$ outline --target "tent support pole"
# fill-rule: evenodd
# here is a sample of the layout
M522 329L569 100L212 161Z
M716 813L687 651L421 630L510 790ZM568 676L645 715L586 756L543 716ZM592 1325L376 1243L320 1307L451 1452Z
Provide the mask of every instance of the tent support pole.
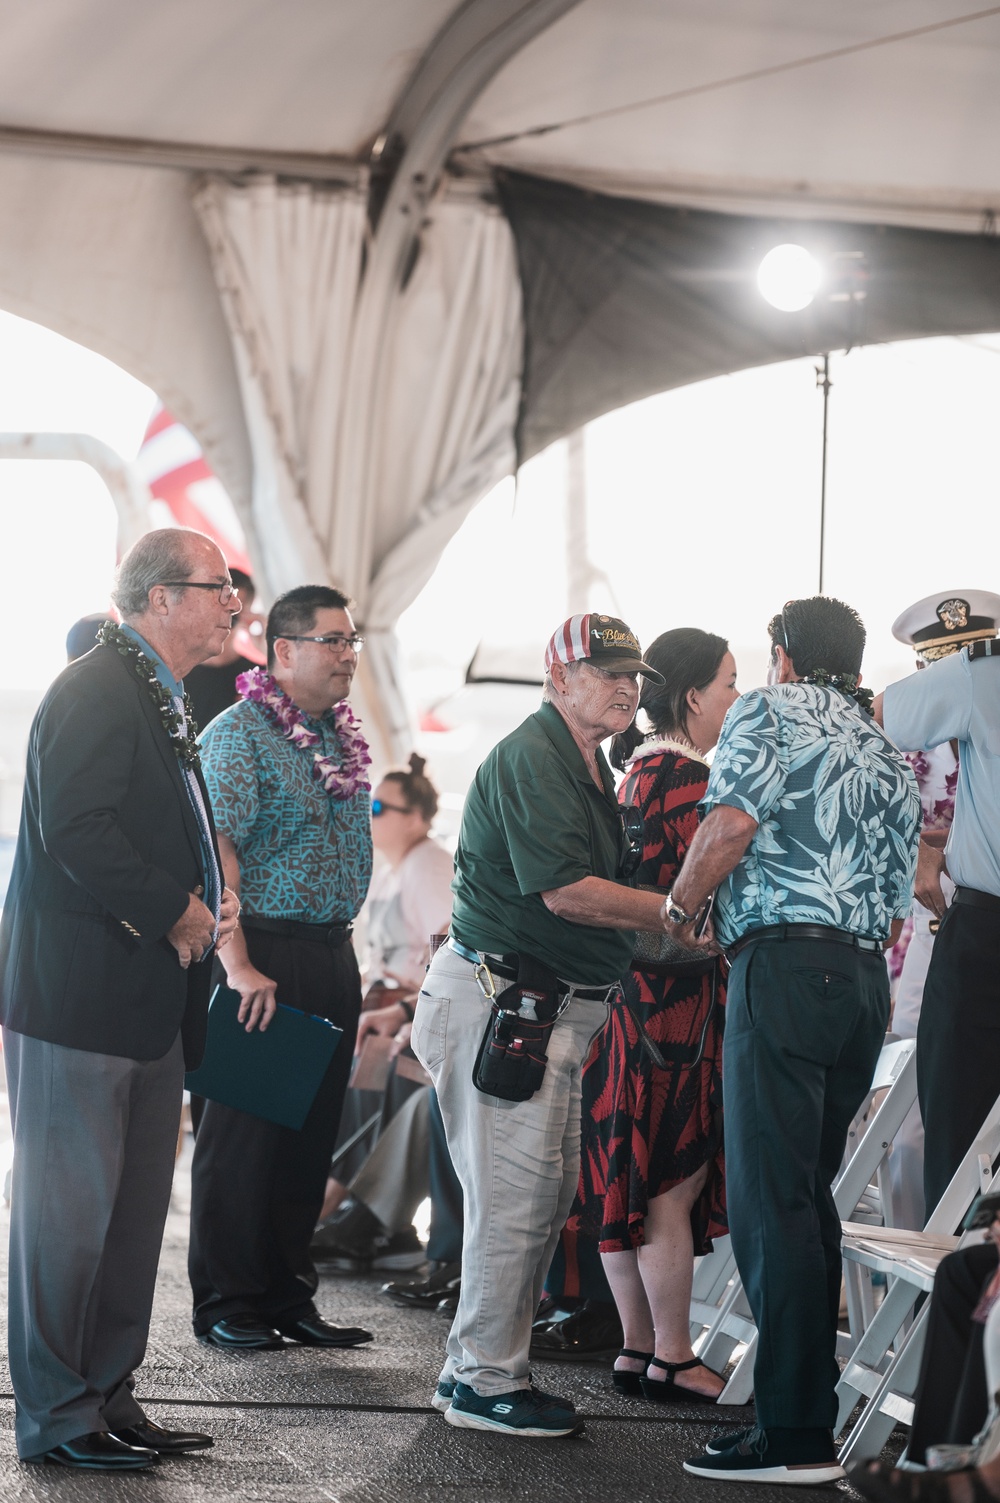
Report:
M816 385L823 391L823 414L819 537L819 564L818 593L822 595L824 591L827 475L829 399L832 383L830 377L830 354L826 353L822 356L823 364L816 367Z

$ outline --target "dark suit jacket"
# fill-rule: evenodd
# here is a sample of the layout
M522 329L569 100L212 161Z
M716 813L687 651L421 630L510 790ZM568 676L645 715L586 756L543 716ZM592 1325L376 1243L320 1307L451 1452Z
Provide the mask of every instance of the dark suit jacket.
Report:
M0 931L0 1022L19 1033L74 1048L144 1060L162 1058L182 1029L187 1064L197 1064L203 1052L211 965L207 960L184 971L165 936L186 908L189 894L204 881L199 833L180 765L153 703L125 659L113 648L99 647L60 673L43 700L30 733L22 815L13 870Z

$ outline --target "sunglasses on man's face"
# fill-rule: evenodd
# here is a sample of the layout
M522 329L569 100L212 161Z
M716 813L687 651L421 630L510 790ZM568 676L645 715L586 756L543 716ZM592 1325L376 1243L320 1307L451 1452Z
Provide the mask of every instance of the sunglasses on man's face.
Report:
M371 801L371 813L373 818L376 818L387 812L398 812L402 814L409 814L411 811L408 807L390 804L380 799L376 798Z

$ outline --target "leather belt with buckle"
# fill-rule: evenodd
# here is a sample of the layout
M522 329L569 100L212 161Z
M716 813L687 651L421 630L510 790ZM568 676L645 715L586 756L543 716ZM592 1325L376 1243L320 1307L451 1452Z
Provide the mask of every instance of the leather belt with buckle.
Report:
M506 980L516 980L517 971L509 962L508 957L492 955L487 952L478 952L464 945L453 936L449 936L447 943L449 948L476 968L485 968ZM560 990L558 995L590 1000L607 1001L618 986L617 982L605 987L591 987L583 986L558 978Z
M884 946L882 941L873 937L859 936L829 926L807 923L790 923L755 928L744 934L730 946L727 952L732 959L749 944L758 940L771 939L780 941L803 940L827 941L846 945L865 953L882 953Z

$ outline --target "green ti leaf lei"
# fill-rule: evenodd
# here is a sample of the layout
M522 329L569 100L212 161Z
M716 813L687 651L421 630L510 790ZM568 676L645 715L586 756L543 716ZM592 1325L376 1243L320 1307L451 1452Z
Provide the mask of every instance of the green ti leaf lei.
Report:
M157 675L154 663L117 624L109 620L99 629L97 640L100 645L114 648L124 657L149 696L169 737L175 754L184 769L193 769L200 764L200 755L196 740L198 732L189 698L185 692L184 699L187 735L184 730L184 722L175 707L172 697Z
M853 674L839 673L831 673L821 669L816 669L802 677L799 681L836 690L854 699L862 710L871 714L874 700L873 691L860 686L858 676Z

